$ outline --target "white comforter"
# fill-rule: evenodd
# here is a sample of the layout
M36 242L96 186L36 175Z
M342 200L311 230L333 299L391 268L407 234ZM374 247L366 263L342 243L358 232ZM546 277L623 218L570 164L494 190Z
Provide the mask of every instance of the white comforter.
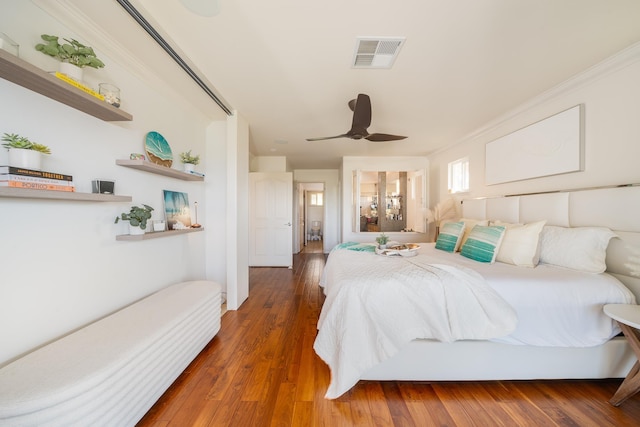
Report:
M620 333L617 323L603 313L602 306L608 303L635 304L634 295L620 282L611 275L585 273L542 264L533 269L499 263L486 264L434 249L434 244L424 244L415 258L388 258L370 253L345 250L334 250L328 260L321 281L327 295L318 324L318 336L314 347L317 353L332 369L332 382L326 397L337 397L353 385L364 371L397 353L403 345L415 338L429 338L446 341L464 338L464 334L482 332L482 324L472 324L469 329L460 322L477 316L467 304L477 295L481 295L481 302L472 303L486 327L485 334L491 341L519 345L562 347L587 347L600 345ZM443 284L453 265L461 267L460 273L464 283ZM513 327L514 316L512 307L517 314L517 324L512 332L500 334L500 329L507 331ZM428 264L438 265L438 272L424 270ZM424 285L427 277L435 277L437 282ZM485 312L481 307L485 304L495 310ZM479 274L485 281L477 281ZM462 300L461 306L453 300ZM504 300L508 305L504 311Z
M333 284L324 290L327 296L318 323L319 330L314 346L315 352L330 366L332 378L326 397L335 399L352 387L366 370L396 354L404 345L414 339L423 338L449 342L462 339L488 339L507 335L515 328L517 321L515 311L473 270L448 263L429 264L427 259L419 257L408 258L386 257L364 252L338 250L331 253L324 271L321 285Z

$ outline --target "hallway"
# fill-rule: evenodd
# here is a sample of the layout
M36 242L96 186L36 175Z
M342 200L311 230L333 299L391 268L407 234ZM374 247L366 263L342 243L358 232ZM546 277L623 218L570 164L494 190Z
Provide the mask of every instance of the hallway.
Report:
M308 244L302 248L300 253L309 254L319 253L323 253L323 241L321 240L310 240L306 243Z

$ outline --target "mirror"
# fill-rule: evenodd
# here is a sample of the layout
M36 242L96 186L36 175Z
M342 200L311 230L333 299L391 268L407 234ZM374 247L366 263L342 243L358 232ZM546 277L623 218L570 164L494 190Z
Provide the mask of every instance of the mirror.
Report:
M420 171L409 172L405 171L357 171L354 175L354 202L358 207L357 214L358 220L354 221L354 232L400 232L404 231L417 232L424 232L423 205L424 174Z

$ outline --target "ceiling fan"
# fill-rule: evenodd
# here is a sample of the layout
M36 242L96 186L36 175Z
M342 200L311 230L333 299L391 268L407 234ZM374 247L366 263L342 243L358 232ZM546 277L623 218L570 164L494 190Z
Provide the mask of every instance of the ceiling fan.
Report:
M353 99L348 102L349 108L354 112L351 129L347 132L337 136L313 138L307 138L306 141L315 141L342 138L348 138L356 140L365 139L374 142L382 142L400 140L407 138L406 136L402 136L378 133L369 134L367 130L371 123L371 102L369 96L365 94L359 94L357 99Z

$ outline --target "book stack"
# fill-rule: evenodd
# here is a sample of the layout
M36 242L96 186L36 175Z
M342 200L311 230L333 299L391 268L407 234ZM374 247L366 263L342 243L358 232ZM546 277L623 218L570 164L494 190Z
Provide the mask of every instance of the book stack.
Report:
M73 177L69 175L45 171L41 171L9 166L0 166L0 187L7 187L42 190L54 191L75 192L75 186L73 182Z
M103 101L106 99L103 95L80 83L60 72L55 72L55 76L61 80L83 91L88 94L93 96Z

